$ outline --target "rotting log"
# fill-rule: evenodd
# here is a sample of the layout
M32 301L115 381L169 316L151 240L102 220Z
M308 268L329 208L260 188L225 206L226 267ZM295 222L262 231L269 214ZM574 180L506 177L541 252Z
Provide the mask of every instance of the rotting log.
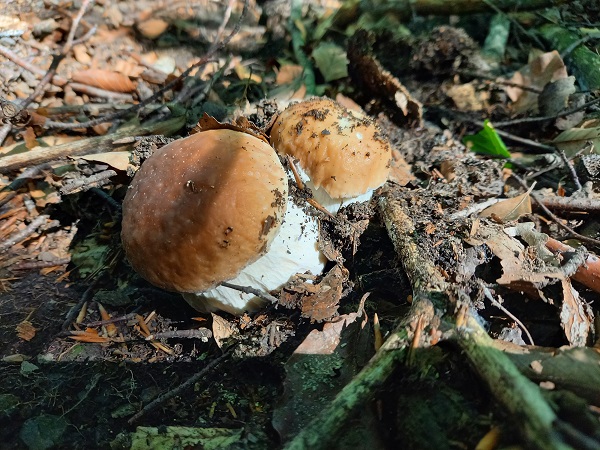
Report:
M379 198L378 207L392 241L413 287L413 303L409 315L392 334L362 371L348 384L339 393L285 448L294 450L331 448L339 434L347 423L368 400L372 399L377 388L383 385L396 366L404 362L409 352L410 341L414 335L409 325L419 321L428 326L440 321L440 315L452 306L449 295L451 288L431 261L426 256L414 238L415 230L413 222L402 206L401 202L393 198L393 194L387 193ZM553 426L558 422L554 412L545 400L539 387L522 375L516 367L503 352L494 348L493 342L474 317L467 313L464 325L452 331L460 348L470 361L475 371L484 381L498 402L509 412L528 447L538 449L569 449ZM448 327L450 322L442 322L441 327ZM422 347L430 344L421 342ZM427 333L422 333L426 340Z
M181 116L160 122L133 127L125 127L113 133L105 135L82 139L51 147L39 147L26 152L0 158L0 173L5 173L22 168L47 162L66 157L105 152L111 151L115 149L113 143L115 141L130 136L139 136L155 134L167 135L171 135L177 132L185 123L185 117Z

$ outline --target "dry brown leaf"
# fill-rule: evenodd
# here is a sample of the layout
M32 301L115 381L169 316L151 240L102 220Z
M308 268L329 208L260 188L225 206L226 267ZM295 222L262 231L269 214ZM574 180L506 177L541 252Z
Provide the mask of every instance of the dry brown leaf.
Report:
M556 278L556 274L532 272L526 265L525 247L517 240L507 235L504 231L495 229L491 227L485 227L480 230L480 233L487 235L484 239L485 244L489 247L493 254L500 259L502 268L502 275L496 282L518 292L524 292L531 297L538 298L548 301L541 289L547 285L551 278Z
M73 46L73 52L76 60L80 63L85 65L89 65L90 64L92 60L90 56L87 52L87 49L85 45L81 44Z
M135 78L139 77L146 69L142 66L136 63L135 60L118 60L113 67L114 71L124 75L128 77Z
M581 347L587 345L587 341L591 331L594 317L594 315L589 305L582 300L578 293L573 287L569 279L564 278L561 280L563 291L563 298L560 315L561 323L570 345Z
M279 86L292 83L299 77L300 77L303 71L303 67L299 65L294 65L288 64L280 67L276 72L276 79L275 83Z
M252 73L250 69L239 62L234 66L234 70L239 79L245 81L250 80L255 83L262 83L262 78L258 74Z
M528 87L534 88L541 92L546 85L550 82L569 77L566 68L562 59L557 51L553 51L531 58L529 64L513 75L509 82ZM507 86L505 90L510 99L514 102L512 106L513 111L518 114L530 111L537 111L537 106L538 94L529 90L525 90L512 86Z
M137 25L138 31L145 37L149 39L154 39L158 37L168 29L169 23L162 19L158 18L153 18L140 22Z
M453 85L447 89L446 93L454 102L457 108L462 111L476 111L485 109L488 105L488 101L490 97L490 93L487 91L477 91L472 83L465 83L467 84Z
M225 129L236 131L249 134L269 144L269 140L263 132L245 117L241 116L236 119L236 124L222 123L218 121L213 117L209 115L205 112L191 132L192 134L204 131L212 130Z
M23 135L24 140L26 147L30 150L38 146L38 141L37 141L35 133L32 127L27 127L24 132Z
M388 180L393 181L401 186L405 186L411 181L416 179L414 175L411 172L411 166L407 163L398 149L392 149L392 157L390 171L388 176Z
M237 328L234 323L232 323L221 317L213 313L211 313L213 321L212 330L214 340L220 349L225 341L237 331Z
M26 341L30 341L35 335L37 330L28 320L24 320L16 326L16 329L18 337Z
M347 272L336 264L315 287L314 291L309 294L306 292L302 299L301 305L302 311L302 316L318 322L332 319L337 313L342 293L343 282L347 279Z
M128 93L135 90L135 85L127 76L120 73L107 70L97 69L91 69L77 72L72 77L73 81L84 84L115 92L121 92Z
M323 355L332 354L340 343L342 330L355 321L360 317L357 313L351 313L339 317L337 321L325 323L322 331L316 330L312 330L294 352L296 354L310 354L314 355L318 354Z
M94 154L80 156L79 158L89 161L105 163L118 170L126 171L128 166L130 162L130 156L131 152L127 151L117 151L113 152L110 152Z
M92 128L97 135L105 135L109 130L112 125L112 122L104 122L106 123L99 124L92 127Z
M529 192L527 192L516 197L504 200L501 201L483 210L479 215L481 217L493 217L503 223L514 220L516 220L523 215L532 213L531 200Z
M365 114L364 110L360 107L360 105L350 98L340 93L338 93L335 98L336 102L345 107L346 109L358 112L364 114Z

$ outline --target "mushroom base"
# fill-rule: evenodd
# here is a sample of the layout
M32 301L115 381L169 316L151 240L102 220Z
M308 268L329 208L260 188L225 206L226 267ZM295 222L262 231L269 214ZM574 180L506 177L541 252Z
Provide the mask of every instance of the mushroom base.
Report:
M278 234L272 242L267 253L253 263L248 266L236 277L226 281L241 286L247 286L267 292L282 287L294 274L310 272L315 275L320 274L325 266L326 260L318 248L318 222L316 218L308 215L289 198L285 217ZM265 302L252 294L243 293L233 289L221 286L199 293L187 293L183 294L184 299L195 309L203 312L221 310L234 314L240 314L246 311L254 311L263 306Z

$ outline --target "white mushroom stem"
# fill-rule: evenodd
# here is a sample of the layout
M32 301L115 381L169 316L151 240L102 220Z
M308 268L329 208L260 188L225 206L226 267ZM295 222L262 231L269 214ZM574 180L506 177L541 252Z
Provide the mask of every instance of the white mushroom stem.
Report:
M297 164L294 165L302 181L312 192L313 197L320 205L333 214L336 214L340 208L352 203L369 201L372 197L373 193L376 189L370 189L358 196L346 198L334 198L329 195L325 189L316 187L306 172Z
M320 274L324 267L326 260L318 248L318 223L316 218L308 215L290 199L288 199L286 215L280 229L270 246L268 252L256 261L248 266L236 277L227 281L232 284L240 286L250 286L267 292L282 287L294 274L310 272L314 275ZM222 286L218 286L207 291L200 293L182 294L186 301L194 308L200 310L220 309L235 314L239 314L245 311L254 310L265 303L253 295Z

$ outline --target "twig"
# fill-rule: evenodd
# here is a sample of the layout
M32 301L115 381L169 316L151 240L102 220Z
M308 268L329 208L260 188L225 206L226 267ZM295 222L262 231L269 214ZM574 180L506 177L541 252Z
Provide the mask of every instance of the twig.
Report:
M473 72L468 70L457 70L456 73L462 75L469 77L477 78L489 81L495 84L505 86L518 88L525 91L529 91L538 94L542 93L542 90L534 87L512 82L493 76L477 72Z
M552 449L563 450L572 449L564 441L555 426L558 420L556 415L542 394L540 388L521 374L514 364L505 353L493 347L493 341L482 328L477 319L468 313L464 327L460 327L457 334L457 342L475 370L484 381L494 396L505 408L519 428L528 447L533 449L546 450Z
M268 293L252 287L250 286L243 286L232 284L227 282L223 282L219 285L239 291L243 293L255 295L257 297L272 303L276 303L280 300Z
M599 97L574 108L563 111L553 116L531 117L499 122L494 122L494 127L497 128L526 123L532 123L555 120L559 118L567 116L583 110L600 102L600 97Z
M545 245L550 251L565 255L565 260L568 254L574 254L576 257L569 257L566 264L561 267L566 276L570 276L576 281L595 291L600 293L600 258L593 253L585 252L583 262L581 261L582 257L577 254L578 250L562 243L550 237Z
M137 313L133 312L125 315L116 317L112 317L108 320L104 320L89 322L84 325L87 327L95 327L127 321L137 318Z
M529 139L523 138L519 136L500 130L495 130L500 136L513 141L524 145L530 147L545 151L552 152L556 152L556 148L553 146L545 145ZM478 125L482 127L484 126L483 122L476 121Z
M83 0L78 13L74 19L71 25L70 31L66 41L65 45L62 50L62 54L65 55L70 51L73 45L74 38L75 34L80 22L84 15L86 10L90 4L93 4L93 0Z
M32 93L24 100L20 104L21 110L26 108L41 94L45 91L47 85L54 77L60 63L72 48L74 36L81 20L87 8L94 0L83 0L78 13L72 23L67 40L62 49L60 54L54 56L49 68Z
M94 25L81 37L73 41L73 46L80 44L86 41L92 37L95 33L97 30L97 25Z
M64 186L60 189L60 193L64 195L71 194L75 192L84 192L94 187L97 187L107 183L111 177L117 176L117 172L113 170L105 170L105 171L92 175L88 177L72 181L64 184Z
M452 307L449 295L449 286L414 238L416 233L414 224L398 201L389 193L379 198L378 206L389 235L400 258L413 287L414 299L411 308L411 314L390 337L361 372L290 442L286 445L285 449L326 449L335 444L337 436L361 404L373 398L375 392L405 357L410 340L408 324L422 320L427 327L443 311ZM556 416L541 394L539 387L527 380L502 351L492 351L490 338L475 319L467 314L464 327L459 330L458 342L468 358L473 362L474 368L489 386L494 395L511 413L529 446L539 449L567 449L553 426ZM429 333L424 333L423 340L427 339Z
M564 224L562 220L550 211L544 204L542 200L538 199L537 195L532 192L530 195L531 197L550 218L560 227L569 233L572 237L581 241L587 243L596 247L600 247L600 242L599 240L584 236L580 234L575 231L570 227L568 225ZM514 173L511 175L524 189L529 190L526 182L520 177Z
M144 407L144 408L127 420L129 425L133 424L146 414L172 398L173 398L192 386L198 381L205 377L208 373L216 367L228 356L228 351L222 355L214 359L201 370L175 388L162 394Z
M518 324L521 329L525 332L531 345L535 345L532 337L529 331L522 322L507 309L498 301L494 298L487 286L486 286L481 282L479 283L483 290L485 296L494 306L502 311L506 314Z
M2 146L6 138L11 131L12 129L12 124L8 123L4 124L0 127L0 147Z
M564 150L560 149L557 148L556 152L557 151L560 157L565 165L568 169L572 179L577 189L577 190L581 190L582 188L579 178L572 163L565 153Z
M49 218L49 215L40 215L34 219L26 228L10 237L7 240L0 244L0 253L8 249L14 245L24 240L38 230L41 226L45 225L46 220Z
M177 117L162 122L145 125L135 129L128 128L119 130L114 133L101 136L97 136L54 146L54 147L34 149L24 153L7 156L0 159L0 173L6 173L10 171L34 164L38 164L58 159L63 157L83 155L87 153L98 153L104 151L110 151L113 147L113 141L134 135L155 134L163 134L168 135L173 134L181 128L185 122L185 117Z
M9 49L1 45L0 46L0 54L13 62L21 67L38 76L42 78L45 74L45 71L37 67L25 60L20 57L15 53ZM62 86L68 82L68 80L60 76L56 76L52 79L52 83L58 86Z
M214 55L218 51L225 47L239 31L243 19L247 13L249 0L244 0L243 7L240 17L230 34L210 51L209 51L197 62L189 67L180 75L165 85L151 96L125 110L119 111L115 113L89 121L77 123L68 123L49 121L44 122L44 126L48 128L66 129L89 128L104 123L114 121L137 111L156 100L179 83L195 69L205 65Z
M73 90L90 95L95 97L106 98L110 100L118 100L126 102L130 102L134 100L131 94L116 92L103 89L95 87L80 83L71 82L69 85Z
M549 196L543 196L545 197L538 196L538 199L543 205L552 210L557 210L571 212L582 212L595 213L600 212L600 199L588 198L583 199L567 197Z
M198 328L200 329L179 330L175 330L162 332L158 332L150 335L145 338L146 340L161 339L183 338L186 339L199 339L206 343L212 336L212 332L206 328Z
M86 302L90 301L93 297L96 291L96 289L100 281L101 276L97 276L92 282L83 294L79 302L70 309L67 314L61 328L64 331L68 329L72 324L78 313Z
M225 28L231 16L232 9L236 2L236 0L229 0L225 11L223 15L223 19L217 31L215 42L210 46L212 47L218 45L217 43L220 41L225 30Z
M51 164L45 163L30 167L24 171L8 185L1 189L0 192L11 190L16 192L19 188L32 179L43 173L43 171L51 169Z
M35 261L20 263L13 267L14 270L31 270L44 268L64 265L69 263L72 260L69 258L60 258L62 259L57 259L49 261Z

